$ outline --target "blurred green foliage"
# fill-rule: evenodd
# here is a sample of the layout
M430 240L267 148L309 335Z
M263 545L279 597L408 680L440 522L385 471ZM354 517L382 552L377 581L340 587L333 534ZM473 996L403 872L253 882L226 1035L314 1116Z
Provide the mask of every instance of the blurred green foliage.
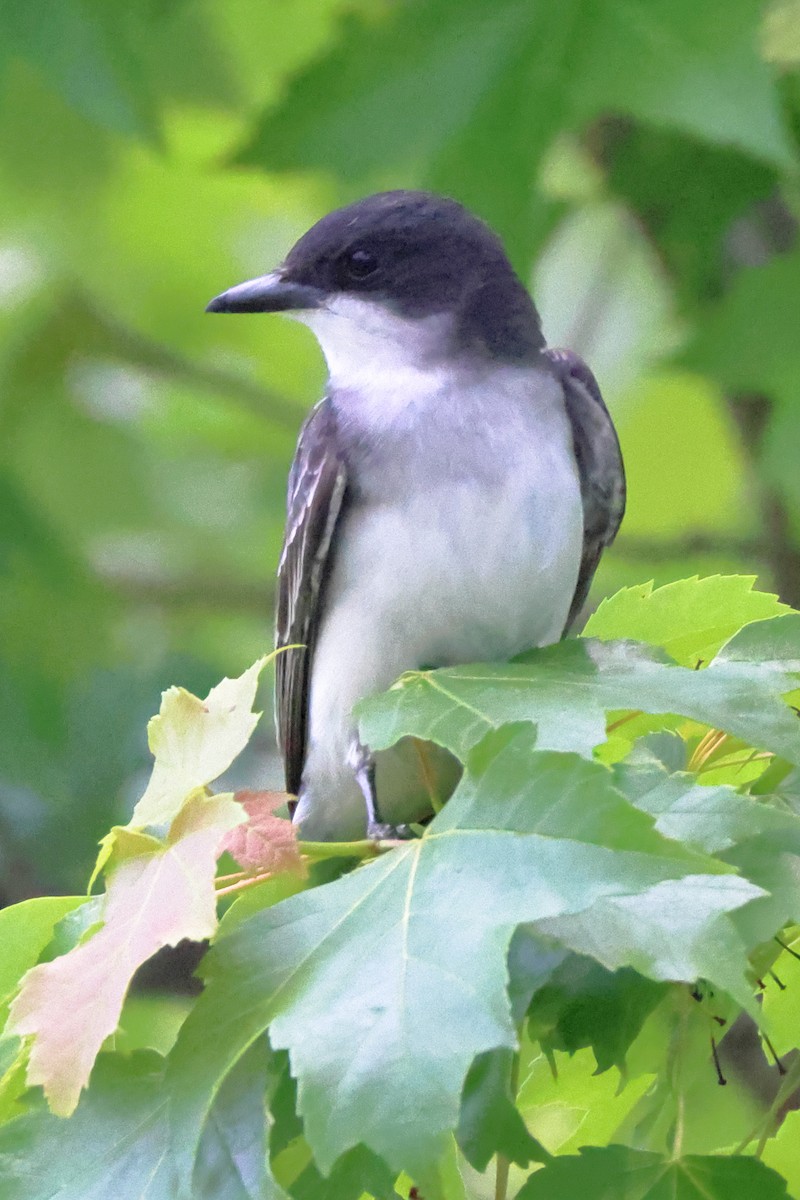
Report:
M797 246L800 8L789 0L765 7L755 0L350 0L126 0L3 0L0 16L0 891L5 901L81 886L98 837L126 812L149 761L142 731L162 688L176 681L202 693L224 673L235 674L271 644L273 581L282 529L285 480L299 423L325 382L321 357L308 331L282 321L207 318L204 303L224 287L272 267L306 226L334 205L386 186L431 186L463 199L498 229L537 299L550 342L574 346L595 367L619 426L631 480L628 518L598 577L595 597L622 585L723 570L752 572L789 602L800 604L800 250ZM264 732L249 779L278 783L278 766Z

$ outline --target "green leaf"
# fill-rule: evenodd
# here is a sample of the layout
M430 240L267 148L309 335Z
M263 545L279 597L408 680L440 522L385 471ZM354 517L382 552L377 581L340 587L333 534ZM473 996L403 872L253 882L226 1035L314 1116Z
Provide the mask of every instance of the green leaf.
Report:
M723 1157L691 1156L675 1159L618 1145L603 1148L584 1147L579 1156L560 1157L530 1178L518 1195L518 1200L574 1200L577 1195L595 1200L661 1200L674 1196L676 1200L769 1200L787 1200L785 1180L755 1158L738 1156Z
M514 1024L519 1028L527 1013L533 996L549 979L553 973L568 956L569 951L539 936L531 925L523 925L516 930L511 940L508 957L508 990Z
M707 311L681 358L691 367L713 377L727 395L746 395L765 398L763 413L768 419L766 429L754 447L761 477L770 484L776 484L795 506L800 500L800 485L796 468L800 446L797 385L800 357L792 331L791 305L800 284L800 254L796 251L773 255L765 264L739 271L719 301Z
M451 0L436 0L431 5L413 4L394 14L383 13L367 22L347 16L342 22L339 43L296 78L283 105L267 113L240 159L248 163L270 161L274 170L301 166L339 171L346 158L353 176L362 177L386 165L387 157L414 161L440 153L505 67L530 24L527 6L515 0L503 0L490 11L473 1L456 7ZM428 120L428 102L437 111L437 121ZM361 131L357 140L352 137L354 127Z
M36 964L53 936L54 929L65 915L85 903L86 898L82 896L69 897L37 897L0 910L0 945L2 949L0 960L0 1031L5 1022L8 1009L8 999L17 987L23 975Z
M263 1040L253 1045L224 1081L202 1132L194 1175L179 1176L169 1153L166 1096L163 1080L163 1058L147 1050L129 1056L102 1054L98 1059L89 1088L69 1121L57 1118L42 1108L17 1118L0 1128L0 1172L3 1200L125 1200L173 1200L186 1193L187 1179L192 1178L191 1200L285 1200L285 1196L265 1167L266 1121L265 1097L275 1078L270 1069L268 1045Z
M685 855L684 849L668 843L654 831L652 819L633 807L615 787L610 769L575 754L551 751L535 752L537 737L535 728L526 722L511 723L488 733L469 756L469 773L459 788L457 809L444 810L437 825L441 830L449 827L451 820L460 827L512 829L527 833L559 836L566 830L577 841L667 855ZM531 807L531 795L538 797L535 807Z
M668 129L612 120L598 130L602 160L612 192L626 202L655 245L687 309L692 313L700 301L717 298L730 281L728 273L731 229L736 220L752 212L755 205L773 195L779 180L775 168L758 162L733 146L712 143Z
M236 1064L221 1086L205 1126L194 1169L191 1192L193 1200L286 1200L286 1196L267 1172L267 1090L273 1090L279 1079L266 1038L254 1043Z
M84 941L102 925L105 896L101 894L82 898L83 902L66 914L54 927L53 935L39 958L38 962L48 962L67 953L77 945Z
M116 1052L131 1054L134 1050L147 1049L153 1050L165 1056L174 1044L177 1034L191 1007L191 999L186 996L176 995L170 992L140 992L136 991L126 999L120 1018L119 1026L113 1037L113 1046Z
M745 977L746 960L744 942L729 913L763 896L757 884L732 876L719 877L696 875L679 880L665 880L636 895L618 895L599 900L588 910L538 921L539 932L557 939L579 953L592 957L612 971L625 964L655 980L669 981L707 978L753 1014L757 1013L750 984Z
M716 668L718 664L750 664L755 674L765 678L774 673L788 673L796 676L800 671L800 613L792 612L777 618L748 624L726 643L718 653L712 666Z
M790 609L771 594L752 591L756 576L713 576L702 579L696 576L668 584L655 590L652 582L622 590L604 600L590 617L582 636L599 638L604 641L627 638L661 647L677 662L684 666L706 665L726 642L745 624L789 613Z
M359 1200L366 1192L380 1200L394 1196L395 1172L390 1171L383 1161L363 1146L356 1146L339 1158L327 1176L322 1176L313 1162L308 1164L290 1189L293 1200Z
M410 734L442 744L463 761L470 748L491 729L509 722L524 720L536 722L540 748L576 751L587 757L605 740L607 711L630 709L659 714L678 714L732 733L756 748L770 750L800 764L800 740L796 715L779 699L800 680L800 615L791 614L749 626L723 648L709 668L699 672L670 664L659 651L632 643L570 640L525 654L524 660L502 665L480 664L405 674L391 690L358 706L362 739L376 751Z
M800 1047L800 961L795 956L800 950L797 938L788 933L780 939L789 949L781 952L773 964L775 976L780 980L780 987L773 977L767 976L764 981L766 986L762 995L762 1004L765 1028L779 1056L787 1054Z
M12 0L4 5L0 25L7 49L31 61L41 70L49 84L60 92L64 99L86 118L112 131L155 138L156 128L151 99L145 86L141 62L135 51L127 14L92 0Z
M484 1172L495 1154L501 1154L520 1166L527 1166L531 1161L546 1162L549 1156L540 1144L528 1131L515 1105L511 1089L511 1080L514 1067L514 1052L510 1050L496 1050L480 1054L472 1064L465 1080L457 1136L458 1143L466 1158L477 1171Z
M579 1050L570 1055L560 1052L544 1053L523 1034L521 1076L523 1080L518 1096L518 1106L530 1130L552 1154L576 1153L579 1146L588 1144L605 1145L614 1140L622 1123L634 1116L643 1097L651 1091L655 1076L646 1068L630 1080L615 1070L597 1073L595 1057L589 1049Z
M787 1113L776 1136L768 1140L764 1149L763 1160L766 1166L784 1176L793 1198L800 1194L800 1159L797 1149L800 1138L800 1113L795 1111Z
M64 1121L43 1110L17 1118L0 1128L0 1177L3 1181L3 1200L106 1200L112 1195L118 1200L175 1200L178 1184L167 1151L166 1102L162 1087L163 1061L156 1055L146 1051L127 1059L112 1054L99 1057L90 1087L70 1120Z
M498 733L477 751L461 786L423 838L384 855L334 883L298 895L234 925L204 962L205 991L181 1030L169 1067L176 1155L190 1156L205 1112L221 1079L252 1040L268 1027L272 1046L288 1049L306 1135L320 1169L326 1171L340 1155L361 1141L396 1170L406 1170L423 1188L457 1124L464 1081L474 1057L490 1049L515 1047L516 1035L506 988L506 960L514 927L531 921L547 933L561 920L566 944L583 951L593 929L606 930L599 956L612 968L632 963L660 978L691 980L701 974L748 1002L744 952L723 915L760 893L734 876L689 874L691 863L653 852L652 832L642 824L639 843L630 829L625 850L574 840L573 826L591 828L588 815L595 798L591 787L576 795L559 819L553 799L573 776L574 757L565 754L560 772L548 754L547 771L537 772L531 729L520 729L511 741ZM526 802L510 811L499 785L493 793L481 780L504 759L514 775L522 753L528 754L532 780ZM447 1021L431 1024L431 1013L447 1014ZM548 833L532 833L541 820ZM581 796L586 818L577 811Z
M763 838L779 849L793 849L800 854L800 818L793 813L774 806L768 799L758 800L725 785L709 786L698 784L695 776L683 772L670 773L654 764L648 767L625 763L617 764L614 773L619 789L639 808L656 818L656 829L665 836L693 846L709 854L718 853L750 838Z
M271 1125L269 1142L270 1155L274 1159L293 1141L301 1137L303 1132L302 1120L296 1115L297 1102L296 1083L289 1071L288 1055L282 1052L273 1052L273 1063L278 1074L270 1105Z
M627 968L612 973L593 960L573 955L555 970L550 981L536 993L531 1004L529 1026L531 1037L537 1037L551 1047L573 1053L585 1047L593 1049L599 1072L614 1066L623 1069L626 1052L639 1033L646 1019L666 993L667 985L653 981Z
M739 147L760 161L790 167L794 156L783 120L772 73L760 59L756 50L762 7L758 0L717 0L697 7L689 0L652 0L645 6L617 4L586 12L584 30L573 29L573 37L582 41L574 86L580 95L580 109L587 117L606 110L628 112L659 127L670 126L699 135L711 142Z
M387 163L407 177L409 164L422 170L428 183L465 200L500 230L521 263L531 246L531 192L542 156L559 130L580 130L608 111L628 113L658 125L688 130L708 140L741 147L757 159L786 167L792 163L792 152L783 121L774 80L755 50L761 7L755 0L719 0L699 7L688 0L652 0L644 7L610 6L594 9L574 0L555 8L503 0L489 10L478 0L416 0L370 20L343 22L338 44L296 78L282 102L263 116L240 160L281 169L324 169L350 180L385 176Z
M779 838L764 836L750 839L734 846L724 854L724 858L743 876L762 889L764 894L754 899L733 915L732 919L741 937L750 948L771 938L787 923L800 920L800 881L798 877L799 858L790 843L784 851Z
M762 28L761 47L762 55L766 61L786 66L795 66L800 63L800 0L772 0L767 6Z
M776 392L791 399L791 382L796 376L799 349L789 333L794 327L786 305L788 299L796 294L800 278L800 252L795 252L774 257L764 265L739 271L717 304L707 310L695 336L682 356L690 366L711 374L725 388L733 392L749 392L768 395ZM770 354L765 354L765 346L770 346Z

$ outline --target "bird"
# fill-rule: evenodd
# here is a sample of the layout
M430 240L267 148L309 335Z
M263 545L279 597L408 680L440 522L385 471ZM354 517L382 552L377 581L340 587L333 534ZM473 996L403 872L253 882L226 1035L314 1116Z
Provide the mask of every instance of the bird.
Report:
M286 532L278 569L276 632L276 723L293 820L306 840L332 841L401 836L432 812L432 777L454 787L458 769L443 751L406 742L375 754L361 741L354 709L362 700L387 689L406 671L508 659L525 650L559 641L572 628L583 606L601 555L617 533L626 506L625 474L618 438L594 375L576 352L547 348L536 307L495 233L457 200L423 191L393 190L368 196L326 214L301 237L276 269L223 291L206 306L213 313L284 313L311 327L328 365L326 392L303 424L288 480Z

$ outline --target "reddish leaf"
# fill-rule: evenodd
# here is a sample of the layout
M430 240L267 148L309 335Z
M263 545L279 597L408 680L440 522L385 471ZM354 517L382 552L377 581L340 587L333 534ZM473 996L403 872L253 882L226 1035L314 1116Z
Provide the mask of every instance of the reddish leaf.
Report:
M281 792L255 791L239 791L235 797L244 808L248 816L247 822L236 827L225 838L223 848L247 871L255 873L289 873L306 875L306 867L298 846L296 828L289 820L275 815L275 810L287 801L286 794Z
M211 798L197 796L184 806L172 826L167 842L155 845L153 838L129 839L129 853L113 868L106 897L103 926L86 942L53 961L32 967L23 978L21 989L11 1007L7 1031L21 1036L34 1035L26 1079L29 1085L42 1084L50 1106L58 1115L69 1116L77 1105L81 1089L87 1084L97 1054L105 1038L116 1029L126 992L135 970L164 945L174 945L186 938L201 940L212 935L217 925L214 879L222 839L242 818L241 808L228 794Z

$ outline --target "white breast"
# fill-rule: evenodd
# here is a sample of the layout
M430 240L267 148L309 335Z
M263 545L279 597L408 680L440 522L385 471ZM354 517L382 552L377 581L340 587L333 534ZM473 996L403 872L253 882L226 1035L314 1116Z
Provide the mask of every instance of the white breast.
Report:
M357 701L388 687L406 669L463 662L505 659L529 647L556 641L561 635L576 586L583 539L582 505L569 425L557 383L549 375L503 367L470 382L426 363L394 338L386 338L380 353L365 354L360 375L347 374L341 327L334 325L337 351L326 346L331 368L349 379L341 416L366 434L376 451L356 463L360 500L351 507L337 533L335 558L312 669L309 740L300 816L305 823L317 804L332 813L348 806L357 821L363 804L345 763L354 730L351 710Z

